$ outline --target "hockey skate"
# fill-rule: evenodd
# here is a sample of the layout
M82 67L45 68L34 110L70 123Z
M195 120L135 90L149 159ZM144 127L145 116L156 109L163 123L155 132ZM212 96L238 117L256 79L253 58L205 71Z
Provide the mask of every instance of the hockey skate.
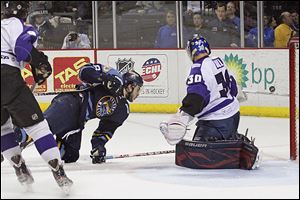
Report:
M63 191L66 195L69 195L71 186L73 185L73 181L69 179L66 175L62 165L61 163L60 165L57 159L55 159L48 162L52 171L54 177L58 185Z
M29 185L33 184L34 180L32 176L30 171L25 164L25 162L21 156L22 155L15 155L17 156L13 156L11 159L14 164L13 166L19 182L23 185Z

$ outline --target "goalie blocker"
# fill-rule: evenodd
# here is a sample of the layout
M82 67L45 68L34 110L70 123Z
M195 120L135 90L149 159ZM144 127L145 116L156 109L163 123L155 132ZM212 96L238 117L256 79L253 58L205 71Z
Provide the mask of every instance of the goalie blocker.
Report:
M220 140L212 142L201 141L187 141L183 140L176 145L176 157L175 161L176 165L189 168L196 169L245 169L249 170L257 168L259 159L258 148L244 136L241 136L245 138L234 140Z

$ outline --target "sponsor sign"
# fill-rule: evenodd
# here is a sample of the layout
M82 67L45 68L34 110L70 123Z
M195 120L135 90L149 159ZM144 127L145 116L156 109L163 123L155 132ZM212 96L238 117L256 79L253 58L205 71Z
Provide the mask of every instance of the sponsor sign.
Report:
M32 87L34 82L35 82L33 76L32 72L31 71L31 67L28 63L21 71L21 74L24 80L30 89ZM46 92L47 90L47 79L43 84L39 85L37 85L36 84L35 89L34 91L38 93L39 92ZM49 76L48 78L50 78Z
M113 54L108 56L108 62L109 66L113 67L121 71L121 73L130 70L134 70L139 73L142 77L144 81L144 86L139 98L147 97L168 97L168 60L166 55L162 54L154 55L156 54L123 54L113 55Z
M87 57L55 57L53 60L53 65L54 85L54 91L71 91L75 89L76 84L80 84L80 80L78 78L78 74L81 67L88 63L90 63L90 59Z

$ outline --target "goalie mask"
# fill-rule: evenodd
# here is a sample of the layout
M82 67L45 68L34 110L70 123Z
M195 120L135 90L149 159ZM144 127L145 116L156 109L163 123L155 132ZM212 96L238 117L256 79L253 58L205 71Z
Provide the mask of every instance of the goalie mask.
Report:
M30 8L31 2L29 1L5 1L1 2L1 13L3 13L4 18L15 17L25 20L28 14L29 6Z
M194 57L198 55L203 53L207 53L209 56L211 52L209 44L206 40L206 39L201 36L200 36L197 34L195 34L193 38L193 39L188 40L186 49L187 53L192 61L194 60Z

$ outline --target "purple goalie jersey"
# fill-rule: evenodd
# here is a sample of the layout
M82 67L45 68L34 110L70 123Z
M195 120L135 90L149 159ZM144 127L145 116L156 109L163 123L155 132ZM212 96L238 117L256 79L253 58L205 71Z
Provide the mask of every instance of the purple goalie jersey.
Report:
M204 100L204 105L205 105L201 111L194 116L199 118L197 119L206 120L215 120L224 119L232 116L239 111L239 103L236 98L237 92L237 87L235 79L233 75L228 68L222 59L218 57L213 58L207 57L194 63L191 67L190 73L187 79L187 93L200 95Z

